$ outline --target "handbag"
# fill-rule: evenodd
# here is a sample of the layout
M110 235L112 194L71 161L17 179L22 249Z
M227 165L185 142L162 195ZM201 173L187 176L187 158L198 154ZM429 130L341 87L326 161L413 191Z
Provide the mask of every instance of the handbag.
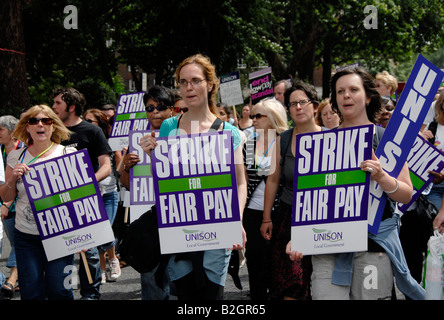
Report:
M435 218L438 213L438 210L434 204L429 201L425 195L422 194L417 198L416 203L417 207L416 209L418 216L420 219L422 226L427 234L427 236L429 236L433 235L433 222Z
M426 300L444 300L443 288L444 256L444 235L439 233L436 229L433 234L430 238L428 242L428 250L424 266L424 276L423 285L426 292L425 297Z
M151 209L143 214L136 220L131 223L127 228L119 244L119 252L122 260L129 264L133 268L140 273L145 273L153 270L162 260L157 220L156 206L154 204Z

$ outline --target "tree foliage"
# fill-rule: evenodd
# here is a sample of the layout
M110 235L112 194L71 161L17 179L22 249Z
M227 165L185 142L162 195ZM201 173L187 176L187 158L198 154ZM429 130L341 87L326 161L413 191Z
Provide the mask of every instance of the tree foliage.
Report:
M401 80L405 80L407 66L418 53L433 53L444 45L444 3L440 0L370 0L363 2L356 0L184 0L179 2L170 0L157 1L153 0L72 0L69 4L78 8L78 29L65 29L64 24L66 3L46 0L17 0L23 5L22 22L19 15L10 15L2 21L5 30L12 30L10 26L24 25L24 39L15 46L26 52L26 68L18 68L14 71L21 74L21 92L26 95L28 84L31 103L49 102L50 92L54 86L76 85L84 81L105 91L122 91L117 72L117 63L130 64L137 86L137 90L142 90L137 70L155 74L156 83L173 86L173 72L183 59L198 52L208 55L216 66L219 75L237 70L239 62L245 65L244 75L266 65L271 66L276 79L291 78L312 82L315 66L323 69L323 95L328 96L328 85L332 70L339 66L358 62L373 73L387 69ZM1 89L2 105L10 105L19 102L18 93L8 96L4 94L14 81L6 68L12 57L0 52L0 73L9 75ZM377 29L366 28L364 20L370 16L365 6L376 9L377 19ZM15 1L7 0L2 7L4 13L7 5ZM22 75L26 71L27 83Z

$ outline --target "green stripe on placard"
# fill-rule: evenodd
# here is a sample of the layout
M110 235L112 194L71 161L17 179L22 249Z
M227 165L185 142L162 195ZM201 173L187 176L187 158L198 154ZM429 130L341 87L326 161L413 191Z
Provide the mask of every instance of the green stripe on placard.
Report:
M220 188L231 187L232 183L231 174L222 174L220 175L215 175L202 177L192 178L183 178L164 180L159 181L159 193L178 192L197 190L216 188ZM200 181L200 185L196 184ZM195 180L192 179L199 179L199 181Z
M133 166L133 176L152 176L151 165L135 165L137 166Z
M115 121L127 120L140 119L146 119L146 112L138 112L134 113L130 113L122 114L116 116L116 120Z
M366 172L359 170L355 170L351 171L327 173L303 176L298 177L298 189L318 188L323 187L343 185L364 183L366 178Z
M51 196L34 201L34 204L37 212L44 210L51 207L57 206L61 204L66 202L75 200L92 195L97 193L97 192L93 183L74 189L70 190L66 192L62 192ZM67 201L61 200L63 199L70 199Z
M423 186L425 182L413 172L409 170L410 176L412 183L413 187L417 190L420 190Z

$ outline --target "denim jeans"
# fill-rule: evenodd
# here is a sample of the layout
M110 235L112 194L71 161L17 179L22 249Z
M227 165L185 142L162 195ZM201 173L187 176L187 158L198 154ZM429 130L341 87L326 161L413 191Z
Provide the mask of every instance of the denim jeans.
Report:
M434 204L438 210L438 212L440 208L444 192L444 188L442 184L442 183L438 185L434 185L430 192L427 196L428 201Z
M55 300L73 300L74 298L70 282L70 278L74 261L74 255L69 255L52 261L48 261L39 235L32 235L20 232L15 228L15 247L20 287L21 300L44 300L48 299Z
M10 268L18 266L17 265L15 251L14 243L14 239L15 219L15 215L14 217L7 219L3 220L3 224L4 230L7 236L10 243L11 250L7 261L6 262L6 267Z
M141 300L168 300L170 292L169 285L169 281L168 272L165 270L164 276L162 280L162 287L157 286L155 274L159 266L158 264L152 271L145 273L141 273L141 291L142 295Z
M89 283L88 277L85 266L82 259L80 259L79 271L80 287L80 293L82 297L81 300L99 300L101 295L100 292L100 285L102 280L102 276L98 251L97 247L94 247L84 252L87 262L89 271L92 279L92 283Z
M118 207L119 195L117 191L112 192L101 195L104 203L104 205L111 225L111 227L115 219ZM103 252L107 250L112 248L115 245L116 241L112 241L112 242L98 246L98 248L99 252Z

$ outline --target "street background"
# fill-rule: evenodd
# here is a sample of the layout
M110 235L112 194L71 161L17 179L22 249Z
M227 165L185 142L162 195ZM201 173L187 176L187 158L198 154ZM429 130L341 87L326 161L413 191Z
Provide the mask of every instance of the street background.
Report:
M122 276L115 282L108 282L100 286L101 300L141 300L141 295L140 274L130 266L122 267ZM224 300L250 300L249 295L248 275L245 263L239 270L239 276L242 286L242 290L239 290L234 284L232 277L228 274L224 294ZM7 279L9 273L9 269L5 265L11 249L9 241L5 233L3 236L3 246L0 261L0 272L4 273ZM80 299L80 291L77 289L73 291L76 300ZM76 253L75 262L76 267L80 262L80 255ZM20 300L20 296L17 292L12 300ZM170 296L171 299L175 300L176 296Z

